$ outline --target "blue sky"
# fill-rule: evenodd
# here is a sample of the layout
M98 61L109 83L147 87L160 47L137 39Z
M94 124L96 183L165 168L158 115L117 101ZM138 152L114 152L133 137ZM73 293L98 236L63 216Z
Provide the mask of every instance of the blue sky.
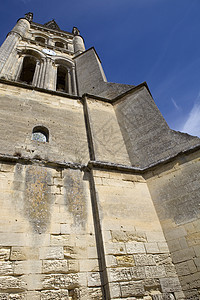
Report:
M72 1L64 0L1 0L0 12L1 26L0 42L2 43L8 33L15 24L18 18L23 17L24 13L31 11L34 15L34 21L43 24L54 18L62 30L71 31L73 26L77 26L85 40L86 48L94 46L100 57L108 81L138 85L143 81L147 82L155 102L171 128L200 136L200 17L200 0L76 0Z

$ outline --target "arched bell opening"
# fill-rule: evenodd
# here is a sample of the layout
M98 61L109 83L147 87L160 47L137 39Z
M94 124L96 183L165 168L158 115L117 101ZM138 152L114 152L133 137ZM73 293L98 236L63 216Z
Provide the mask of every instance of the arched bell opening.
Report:
M64 92L68 92L69 90L68 73L68 69L66 67L59 65L57 69L57 77L56 90L59 91Z
M41 44L45 44L46 41L45 38L41 37L35 37L35 41Z
M29 84L32 84L35 71L36 65L36 58L32 56L25 56L23 60L23 64L21 72L19 79L19 81Z
M59 42L55 42L55 46L60 48L64 48L64 43L57 41Z

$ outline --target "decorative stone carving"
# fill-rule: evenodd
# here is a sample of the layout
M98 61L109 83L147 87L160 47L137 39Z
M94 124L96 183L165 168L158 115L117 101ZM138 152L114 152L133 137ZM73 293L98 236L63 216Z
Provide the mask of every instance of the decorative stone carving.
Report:
M60 30L59 26L57 24L54 19L44 24L44 26L49 28L52 29L56 30Z
M24 18L30 22L32 22L33 18L33 13L29 12L25 14Z
M80 32L77 27L73 27L72 33L76 36L76 35L80 35Z

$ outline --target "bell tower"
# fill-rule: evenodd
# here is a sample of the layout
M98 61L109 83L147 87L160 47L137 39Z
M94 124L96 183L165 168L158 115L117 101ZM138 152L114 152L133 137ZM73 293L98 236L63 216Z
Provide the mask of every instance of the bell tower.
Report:
M73 95L77 95L77 84L76 79L74 57L79 54L85 51L84 43L79 31L76 27L74 27L72 33L61 30L54 20L50 21L43 25L39 24L33 22L33 14L29 12L24 17L19 19L16 25L8 35L0 50L0 77L13 81L24 83L36 87L56 91L64 92Z

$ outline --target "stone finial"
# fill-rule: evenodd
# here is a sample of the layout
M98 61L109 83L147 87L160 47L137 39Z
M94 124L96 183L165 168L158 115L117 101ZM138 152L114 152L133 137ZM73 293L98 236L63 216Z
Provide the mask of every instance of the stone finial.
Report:
M80 35L80 32L77 27L73 27L72 34L73 32L73 35L77 36L75 35Z
M25 14L24 18L30 22L33 20L33 13L29 12Z

